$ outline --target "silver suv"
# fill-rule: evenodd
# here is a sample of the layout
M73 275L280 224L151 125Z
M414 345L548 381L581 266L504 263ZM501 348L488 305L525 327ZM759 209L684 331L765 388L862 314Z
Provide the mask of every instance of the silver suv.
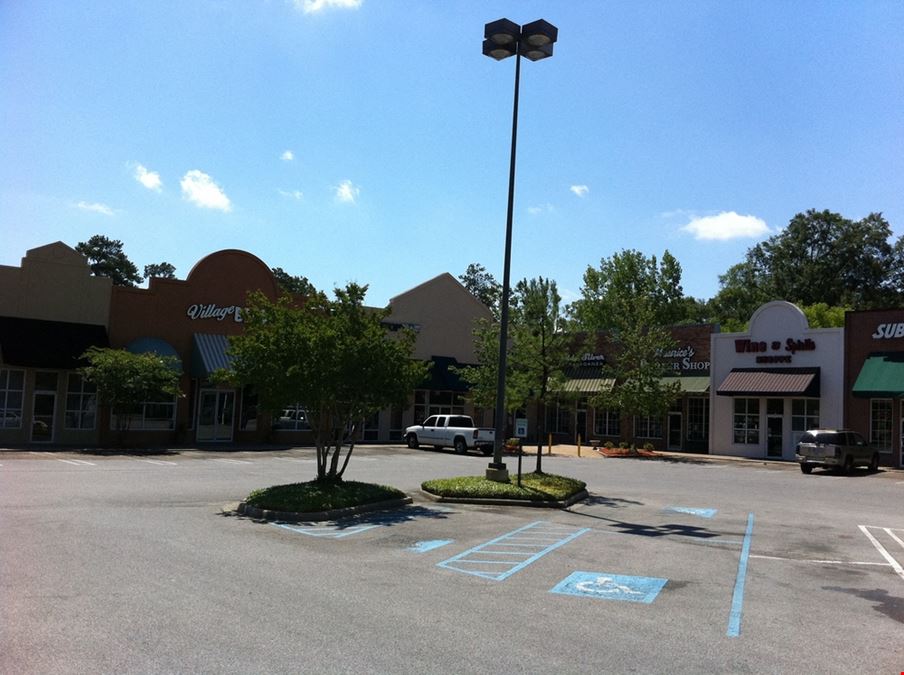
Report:
M855 466L866 466L872 472L878 471L879 455L876 449L870 446L858 432L841 429L818 429L806 431L801 437L796 447L796 458L803 473L809 474L816 465L828 468L840 468L846 473L850 473Z

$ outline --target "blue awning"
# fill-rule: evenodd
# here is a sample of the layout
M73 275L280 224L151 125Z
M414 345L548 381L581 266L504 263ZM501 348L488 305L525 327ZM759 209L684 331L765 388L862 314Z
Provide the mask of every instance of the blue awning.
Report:
M227 336L218 334L203 334L195 333L193 337L191 372L192 377L206 379L213 372L220 369L229 369L231 365L231 360L227 353L229 344Z
M183 366L181 357L176 349L168 342L160 338L148 337L142 337L134 340L125 347L127 351L134 354L152 353L162 357L173 357L177 360L177 364L174 369L182 372Z

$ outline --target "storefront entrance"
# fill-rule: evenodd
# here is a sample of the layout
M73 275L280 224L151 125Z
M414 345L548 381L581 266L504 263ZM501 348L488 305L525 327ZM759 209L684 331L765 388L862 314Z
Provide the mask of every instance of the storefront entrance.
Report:
M669 411L668 416L668 428L667 432L668 446L668 450L673 450L677 451L682 449L682 412Z
M33 400L32 431L31 438L32 442L37 443L52 442L54 435L54 426L56 394L47 392L35 392Z
M767 415L767 456L780 458L783 454L783 416L775 415Z
M235 392L231 390L201 390L199 398L199 409L197 431L197 441L202 442L231 441L233 437L233 419L235 403Z

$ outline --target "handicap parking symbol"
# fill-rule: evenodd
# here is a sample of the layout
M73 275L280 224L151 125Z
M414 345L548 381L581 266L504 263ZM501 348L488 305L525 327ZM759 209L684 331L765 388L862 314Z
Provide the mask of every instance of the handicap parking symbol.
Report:
M650 604L657 596L668 580L661 578L630 576L620 575L603 572L590 572L576 571L557 584L550 592L555 593L585 597L592 597Z

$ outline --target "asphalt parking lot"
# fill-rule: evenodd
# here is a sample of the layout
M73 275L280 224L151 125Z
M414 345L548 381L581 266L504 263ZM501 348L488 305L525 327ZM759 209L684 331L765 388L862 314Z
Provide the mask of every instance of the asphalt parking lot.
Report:
M396 485L416 500L407 508L326 523L264 523L223 513L223 506L264 485L310 479L315 467L310 448L268 453L191 451L155 456L99 456L77 453L0 453L0 571L6 628L0 636L0 671L21 673L102 672L630 672L637 671L704 672L901 672L904 668L904 472L802 475L796 466L677 458L655 461L565 457L544 458L545 470L586 480L591 498L564 511L434 503L417 491L426 478L482 473L486 458L384 446L359 449L346 477Z

